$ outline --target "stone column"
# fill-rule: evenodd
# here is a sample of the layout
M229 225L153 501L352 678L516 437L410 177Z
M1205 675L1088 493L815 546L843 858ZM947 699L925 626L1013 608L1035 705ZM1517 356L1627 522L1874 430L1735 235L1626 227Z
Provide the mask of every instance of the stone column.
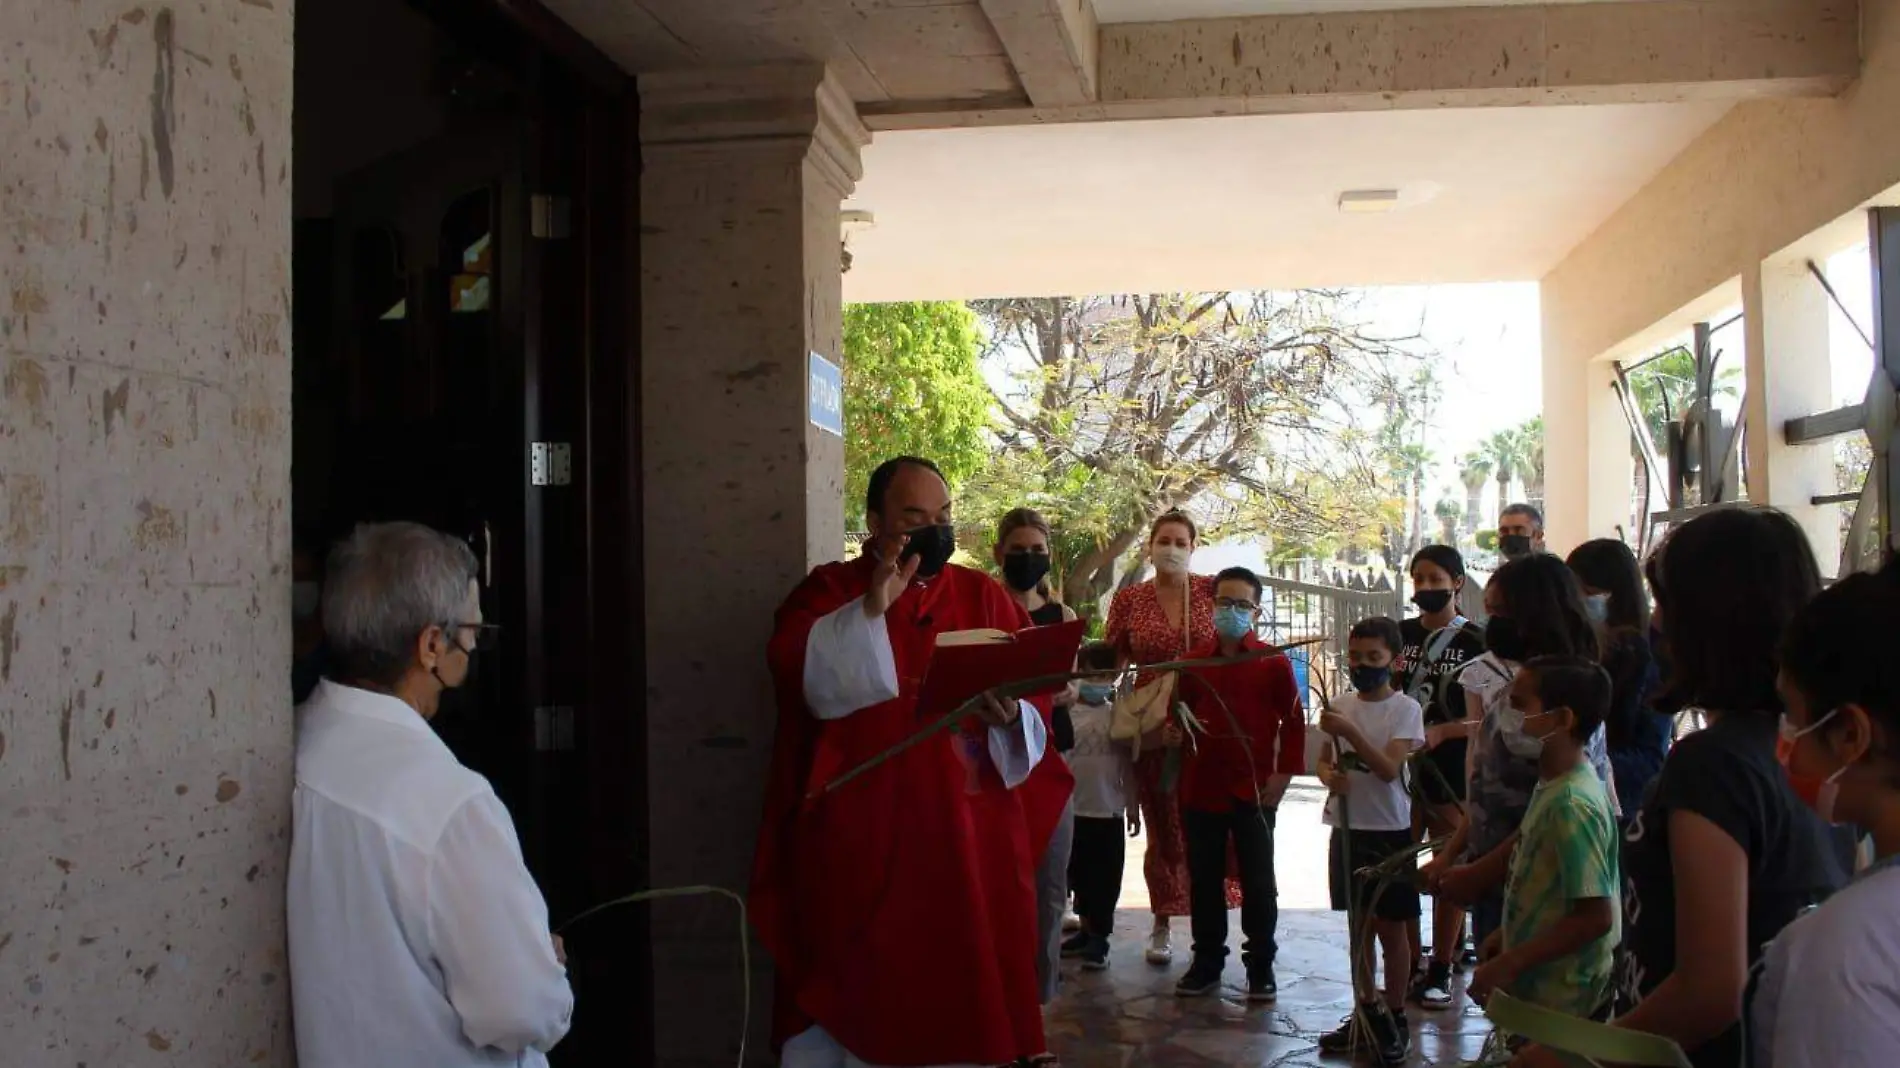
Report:
M1789 445L1784 428L1788 420L1826 411L1836 406L1831 388L1828 296L1800 258L1773 260L1744 270L1742 281L1746 334L1746 406L1743 412L1749 500L1785 510L1802 525L1824 574L1836 571L1840 554L1840 506L1811 504L1813 496L1835 493L1834 439L1809 445Z
M0 1039L0 1062L22 1065L290 1065L293 1057L283 911L292 770L289 558L292 5L75 3L0 3L0 611Z
M869 140L849 98L820 66L777 66L642 76L642 392L652 885L713 884L743 891L747 884L775 717L764 652L775 606L812 566L843 554L843 442L810 425L808 355L815 351L841 363L840 205L859 177L859 148ZM670 1065L730 1065L740 1023L739 945L729 904L711 901L661 904L653 919L657 1062ZM753 1048L763 1054L770 974L760 965L753 976Z

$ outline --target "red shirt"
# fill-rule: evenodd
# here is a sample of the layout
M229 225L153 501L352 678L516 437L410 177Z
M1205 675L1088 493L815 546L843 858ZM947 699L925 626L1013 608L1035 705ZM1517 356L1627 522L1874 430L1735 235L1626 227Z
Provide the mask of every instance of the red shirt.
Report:
M1228 812L1236 801L1254 804L1272 774L1304 774L1306 726L1290 661L1283 655L1263 659L1184 672L1178 682L1181 696L1205 730L1185 759L1178 794L1183 808L1209 812ZM1220 656L1219 646L1205 645L1189 654L1193 659ZM1264 649L1267 645L1251 635L1241 642L1242 651Z

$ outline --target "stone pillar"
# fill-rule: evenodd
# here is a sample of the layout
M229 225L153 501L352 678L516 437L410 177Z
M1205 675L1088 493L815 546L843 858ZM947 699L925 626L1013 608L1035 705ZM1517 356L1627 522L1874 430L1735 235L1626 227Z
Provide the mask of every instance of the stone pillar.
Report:
M1629 429L1613 389L1614 373L1608 360L1554 360L1548 351L1544 359L1542 389L1544 399L1547 545L1552 552L1565 553L1587 539L1616 536L1620 526L1634 543L1636 531L1629 531L1633 469Z
M1836 493L1835 440L1806 445L1789 445L1784 428L1788 420L1835 408L1830 367L1829 298L1801 258L1770 261L1744 270L1742 281L1746 336L1746 405L1743 412L1749 500L1780 508L1801 523L1824 573L1834 573L1840 557L1840 506L1811 504L1813 496Z
M859 176L858 152L869 139L848 97L820 66L786 65L642 76L642 393L652 886L710 883L742 891L746 887L776 718L764 655L775 606L812 566L843 554L843 442L810 426L808 354L815 351L841 363L840 205ZM661 904L653 919L658 1063L680 1065L730 1065L740 1023L739 945L729 904L711 901ZM753 1048L763 1056L769 973L761 965L753 974Z
M292 749L287 494L289 489L292 5L75 3L0 3L0 432L0 889L0 1060L19 1065L287 1065L293 1062L283 917Z

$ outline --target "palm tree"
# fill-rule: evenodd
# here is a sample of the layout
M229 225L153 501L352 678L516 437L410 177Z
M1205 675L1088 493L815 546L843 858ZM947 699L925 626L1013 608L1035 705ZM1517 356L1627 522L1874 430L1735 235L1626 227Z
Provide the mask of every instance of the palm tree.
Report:
M1426 478L1434 462L1432 454L1422 445L1405 445L1396 450L1392 462L1395 474L1399 479L1403 491L1409 498L1410 534L1408 555L1421 547L1426 536L1424 489Z
M1456 500L1449 497L1443 497L1437 503L1434 510L1440 524L1441 542L1446 545L1456 546L1458 542L1458 525L1464 510Z
M1542 510L1544 503L1545 466L1544 461L1545 430L1543 417L1539 415L1529 420L1517 430L1521 452L1519 473L1523 483L1527 501Z
M1508 429L1493 434L1485 443L1483 447L1493 463L1497 490L1498 511L1500 515L1511 502L1509 498L1511 480L1519 471L1524 461L1523 441L1518 430Z
M1481 521L1482 493L1489 481L1495 466L1491 458L1482 452L1471 452L1460 459L1460 476L1466 491L1466 503L1464 517L1464 530L1467 535L1474 535Z

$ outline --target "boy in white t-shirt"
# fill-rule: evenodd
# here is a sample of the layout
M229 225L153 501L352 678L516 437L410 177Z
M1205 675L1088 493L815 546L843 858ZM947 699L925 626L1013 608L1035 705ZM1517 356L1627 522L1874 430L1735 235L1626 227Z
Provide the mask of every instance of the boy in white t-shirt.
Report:
M1404 1003L1412 960L1407 924L1420 916L1420 899L1414 882L1402 871L1375 896L1374 880L1358 873L1400 854L1412 854L1410 797L1402 774L1406 760L1424 744L1423 712L1417 700L1392 688L1392 666L1403 645L1397 622L1377 616L1355 624L1349 634L1349 663L1354 693L1337 699L1321 717L1318 725L1327 736L1318 763L1319 778L1331 791L1323 820L1334 828L1329 849L1331 904L1336 911L1346 911L1352 899L1362 917L1371 917L1372 938L1362 940L1354 966L1356 990L1371 991L1376 943L1384 955L1383 999L1364 1002L1359 1009L1374 1045L1372 1051L1383 1064L1399 1064L1411 1050ZM1350 1016L1339 1030L1319 1039L1322 1053L1354 1053L1356 1026Z
M1067 878L1081 926L1062 946L1062 956L1079 959L1084 970L1104 970L1123 871L1124 834L1139 834L1131 754L1125 745L1111 740L1113 677L1119 661L1115 647L1105 642L1089 642L1078 652L1078 670L1102 673L1079 682L1077 700L1069 707L1075 746L1065 755L1074 777L1074 833Z

